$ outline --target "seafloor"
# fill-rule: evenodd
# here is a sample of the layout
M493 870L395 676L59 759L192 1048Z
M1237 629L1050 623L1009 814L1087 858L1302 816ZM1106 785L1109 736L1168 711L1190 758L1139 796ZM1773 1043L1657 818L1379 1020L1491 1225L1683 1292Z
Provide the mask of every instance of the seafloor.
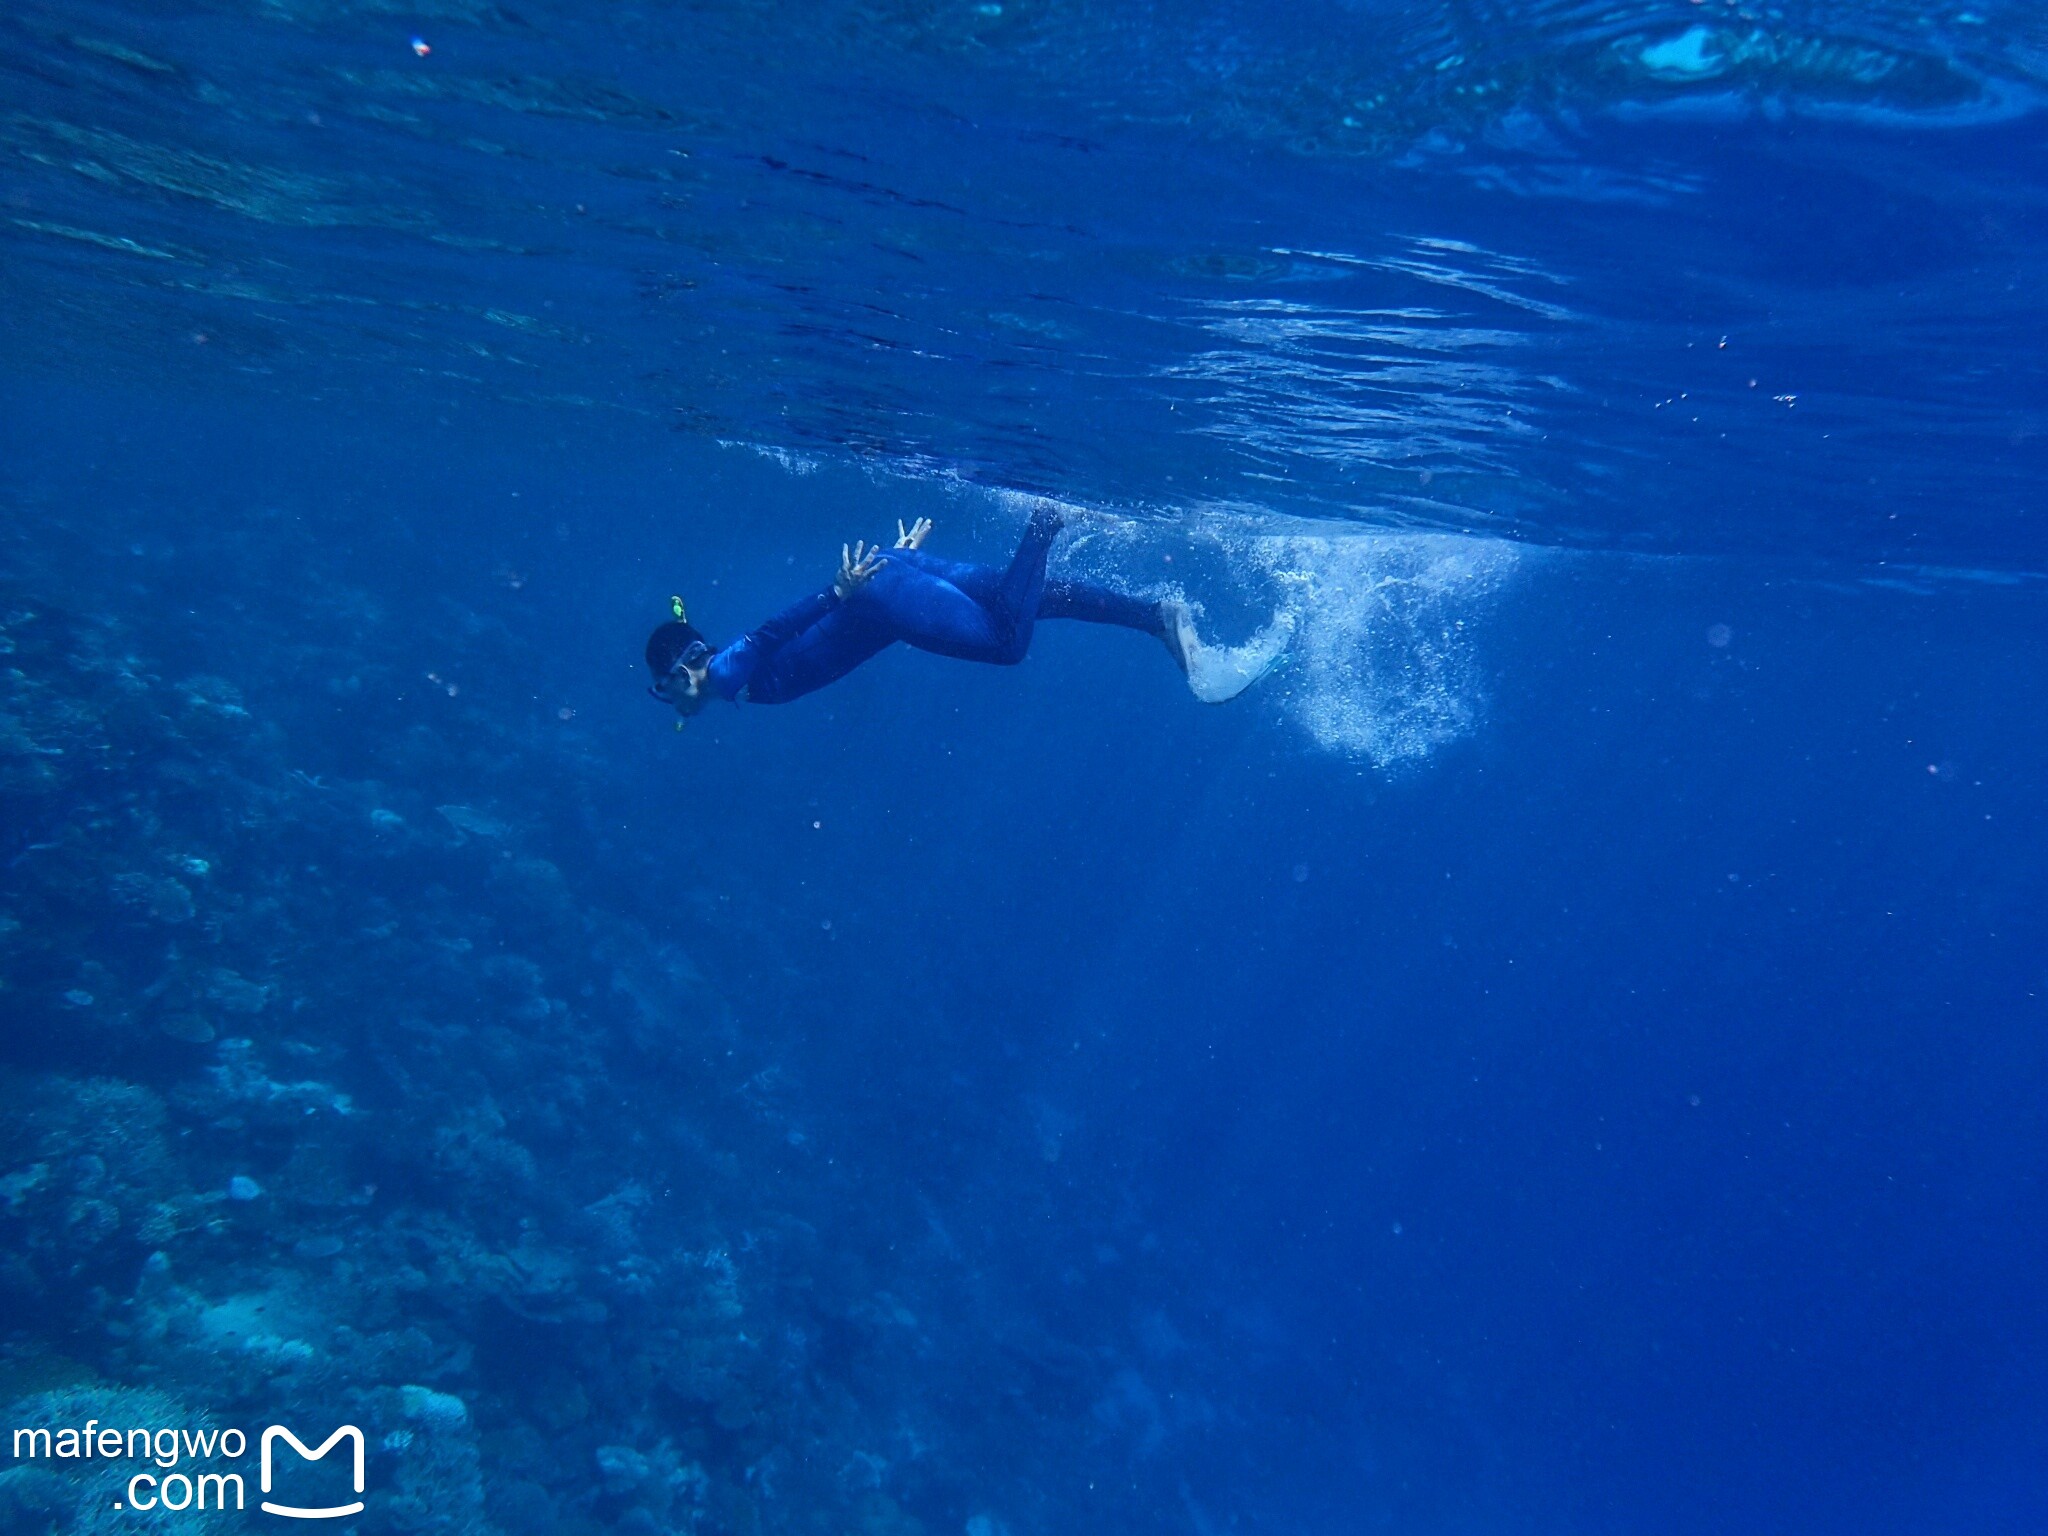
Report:
M0 817L6 832L0 995L9 1018L0 1077L0 1396L9 1426L258 1427L321 1413L360 1425L370 1442L368 1532L897 1532L1056 1527L1070 1493L1144 1525L1123 1452L1172 1415L1104 1341L962 1279L959 1247L922 1196L819 1152L792 1107L772 986L736 998L640 921L590 850L604 784L587 737L540 738L411 665L438 642L462 652L469 673L531 669L534 643L456 606L398 616L356 583L293 517L218 511L170 544L144 511L66 514L17 502L0 568ZM79 1533L134 1529L119 1486L142 1463L17 1460L0 1472L0 1530ZM701 929L722 951L777 943L767 917L712 915ZM345 743L318 734L336 699L349 701ZM110 586L116 552L150 574Z

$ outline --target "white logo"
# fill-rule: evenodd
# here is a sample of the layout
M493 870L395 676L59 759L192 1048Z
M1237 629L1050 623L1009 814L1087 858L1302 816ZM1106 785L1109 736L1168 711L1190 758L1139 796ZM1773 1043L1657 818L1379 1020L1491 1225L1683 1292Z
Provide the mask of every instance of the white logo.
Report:
M365 1443L362 1431L353 1425L343 1425L316 1449L310 1449L289 1430L279 1425L272 1425L264 1430L260 1443L260 1490L268 1496L273 1484L272 1449L275 1439L283 1439L305 1460L320 1460L345 1438L352 1442L353 1452L354 1491L360 1495L365 1489ZM335 1518L360 1513L365 1507L361 1498L349 1505L315 1508L301 1508L272 1503L266 1499L261 1505L262 1510L275 1515L307 1519Z

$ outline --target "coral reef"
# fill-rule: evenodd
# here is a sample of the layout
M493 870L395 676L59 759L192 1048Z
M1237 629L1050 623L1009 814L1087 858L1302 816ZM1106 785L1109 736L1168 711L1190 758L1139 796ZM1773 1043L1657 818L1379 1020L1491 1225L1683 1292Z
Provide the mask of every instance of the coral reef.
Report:
M374 640L376 605L335 576L320 583L325 608L249 646L224 633L187 638L214 671L171 666L165 636L65 605L55 576L17 568L0 577L0 1001L11 1021L0 1043L0 1398L13 1425L84 1424L360 1427L373 1491L358 1528L377 1536L998 1532L1057 1527L1044 1488L1097 1461L1104 1473L1165 1433L1149 1391L1109 1348L982 1316L988 1293L923 1197L853 1195L844 1167L811 1151L808 1106L777 1051L688 956L652 936L575 861L599 815L570 788L589 768L486 711L454 704L433 730L363 687L403 667ZM109 1478L130 1463L29 1461L0 1472L6 1528L77 1536L114 1527ZM351 751L316 752L318 703L348 701ZM310 705L298 677L335 679Z

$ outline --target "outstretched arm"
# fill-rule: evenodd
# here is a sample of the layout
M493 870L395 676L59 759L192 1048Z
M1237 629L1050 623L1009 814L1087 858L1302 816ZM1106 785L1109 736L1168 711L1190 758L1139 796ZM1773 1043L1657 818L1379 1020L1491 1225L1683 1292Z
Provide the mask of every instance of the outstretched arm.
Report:
M837 607L841 599L833 588L827 588L794 604L718 652L709 662L709 680L713 689L725 699L736 699L763 665L793 639Z
M794 604L717 653L709 664L710 681L716 692L730 700L746 688L757 671L794 638L810 628L877 572L881 562L881 550L858 543L842 547L841 567L831 586Z

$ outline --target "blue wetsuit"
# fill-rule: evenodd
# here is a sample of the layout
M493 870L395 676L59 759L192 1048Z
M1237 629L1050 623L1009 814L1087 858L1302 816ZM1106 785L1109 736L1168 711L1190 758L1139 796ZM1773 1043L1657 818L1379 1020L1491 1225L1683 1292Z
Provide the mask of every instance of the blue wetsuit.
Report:
M766 703L787 702L831 683L894 642L963 660L1012 665L1024 659L1037 618L1073 618L1163 634L1159 605L1082 582L1046 580L1045 560L1062 524L1056 516L1035 515L1008 569L941 560L916 550L885 551L878 571L843 600L831 588L796 604L715 654L709 663L709 688L721 698Z

